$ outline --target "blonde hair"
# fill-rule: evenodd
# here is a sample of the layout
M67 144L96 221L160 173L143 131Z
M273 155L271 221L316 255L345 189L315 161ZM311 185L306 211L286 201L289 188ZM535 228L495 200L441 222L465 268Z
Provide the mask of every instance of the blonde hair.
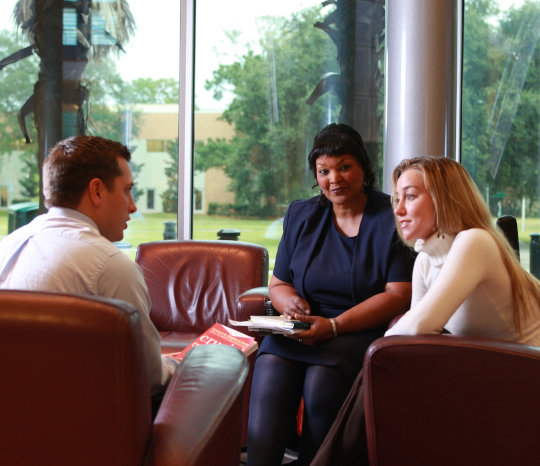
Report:
M489 210L473 180L463 166L454 160L437 156L426 156L402 160L394 170L392 176L395 195L397 180L406 170L413 169L420 171L423 177L424 184L433 201L436 215L436 224L439 234L445 234L456 235L461 231L473 228L479 228L488 232L494 239L501 253L504 265L509 274L512 289L514 324L521 335L521 318L528 315L530 309L540 307L540 281L522 267L513 248L500 230L494 225ZM398 223L398 233L402 234Z

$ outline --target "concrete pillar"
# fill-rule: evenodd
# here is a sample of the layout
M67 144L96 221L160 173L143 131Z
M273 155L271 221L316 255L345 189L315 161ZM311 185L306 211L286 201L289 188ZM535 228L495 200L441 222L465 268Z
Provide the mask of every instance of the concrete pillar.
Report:
M385 104L385 138L383 184L384 192L392 193L391 175L394 167L404 158L426 155L439 155L459 159L459 130L461 67L461 36L462 0L386 0L386 81Z

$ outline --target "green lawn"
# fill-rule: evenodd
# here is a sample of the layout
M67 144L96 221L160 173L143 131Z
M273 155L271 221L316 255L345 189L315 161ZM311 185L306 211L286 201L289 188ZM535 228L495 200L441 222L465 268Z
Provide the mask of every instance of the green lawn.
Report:
M530 236L531 233L540 233L540 218L525 218L524 226L522 223L521 218L517 218L519 240L529 244L531 239Z
M243 219L195 214L193 221L193 239L214 240L219 239L217 233L221 229L233 228L240 231L239 240L259 244L267 248L271 261L272 268L282 230L282 223L274 220ZM131 250L141 243L163 239L164 221L176 221L176 214L135 214L132 219L125 234L124 242L129 244L133 247L125 250L127 254L133 257L135 252Z
M243 219L196 214L193 221L194 239L218 239L217 232L224 228L232 228L240 230L239 240L259 244L267 248L270 258L270 268L272 269L283 225L277 220ZM164 221L176 221L176 214L146 214L136 213L130 222L123 241L126 247L124 250L130 257L134 258L137 245L141 243L163 239ZM530 244L530 233L540 233L540 218L525 218L524 231L521 219L517 218L520 241ZM7 234L8 226L8 210L0 210L0 238Z
M193 221L194 239L218 239L217 231L224 228L234 228L240 230L239 240L259 244L267 248L271 257L275 257L282 229L281 222L276 222L273 226L274 220L244 219L237 219L228 217L210 216L196 214ZM123 242L135 249L139 243L163 239L164 221L176 221L176 214L146 214L136 213L128 225ZM8 210L0 210L0 239L8 233Z

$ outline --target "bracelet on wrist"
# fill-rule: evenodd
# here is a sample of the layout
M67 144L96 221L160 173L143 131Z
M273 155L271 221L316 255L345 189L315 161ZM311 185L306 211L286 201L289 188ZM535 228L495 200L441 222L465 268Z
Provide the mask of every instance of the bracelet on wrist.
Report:
M338 336L336 324L334 318L330 318L329 320L331 324L332 328L333 336L334 338Z

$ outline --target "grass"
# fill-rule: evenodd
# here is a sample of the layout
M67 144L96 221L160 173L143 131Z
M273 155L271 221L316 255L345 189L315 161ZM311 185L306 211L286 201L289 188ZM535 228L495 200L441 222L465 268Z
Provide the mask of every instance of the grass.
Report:
M272 270L282 230L282 224L278 220L252 219L246 219L195 214L193 221L193 239L209 240L218 239L217 232L224 228L233 228L240 231L239 240L259 244L267 248L270 258L270 266ZM163 239L164 225L165 220L176 222L176 215L163 213L155 214L146 214L136 213L130 222L123 241L125 246L124 251L134 260L137 245L141 243ZM540 233L540 218L526 218L523 226L520 217L518 220L519 240L530 245L530 233ZM0 210L0 238L7 235L8 225L8 210Z
M270 258L270 267L272 268L282 230L282 223L275 220L253 219L241 219L226 217L195 214L193 220L193 238L201 240L218 240L218 230L226 228L233 228L240 231L239 240L258 244L267 248ZM137 213L133 217L125 234L124 241L133 247L124 250L130 257L134 257L136 246L143 242L163 240L164 222L169 221L176 221L176 214L141 214Z
M519 239L525 243L530 244L531 239L530 235L533 233L540 233L540 218L525 218L524 226L522 223L521 218L517 218L518 230Z

